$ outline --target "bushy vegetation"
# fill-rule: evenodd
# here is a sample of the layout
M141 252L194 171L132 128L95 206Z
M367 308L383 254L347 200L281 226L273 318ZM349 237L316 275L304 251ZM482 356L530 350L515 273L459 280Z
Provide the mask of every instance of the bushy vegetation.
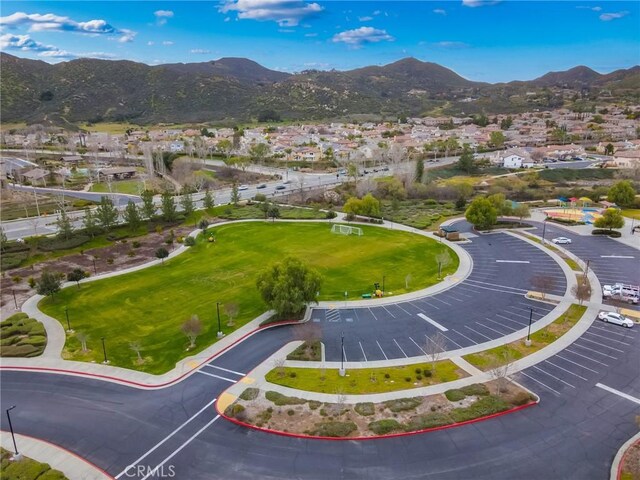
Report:
M375 421L368 424L368 428L373 432L378 435L384 435L396 431L402 431L404 426L394 419L383 419L381 420Z
M321 343L318 339L318 341L309 342L305 342L288 355L287 356L287 360L310 361L321 361Z
M334 437L346 437L358 429L354 422L344 422L332 421L330 422L325 422L317 423L312 430L308 433L313 436Z
M50 464L38 462L32 459L24 457L19 461L10 461L12 453L0 447L0 477L3 480L68 480L66 476L60 471L51 469Z
M251 387L246 389L241 393L239 397L240 399L249 401L257 398L260 390L256 388Z
M0 323L0 357L33 357L41 355L46 347L47 339L46 333L43 324L34 319L30 318L24 313L16 313Z
M278 392L272 391L267 391L265 394L265 398L273 403L278 406L293 405L297 405L304 404L308 401L297 397L292 397L286 396Z
M354 408L355 412L362 416L370 416L374 414L375 412L375 408L373 403L371 402L366 402L364 403L357 403Z

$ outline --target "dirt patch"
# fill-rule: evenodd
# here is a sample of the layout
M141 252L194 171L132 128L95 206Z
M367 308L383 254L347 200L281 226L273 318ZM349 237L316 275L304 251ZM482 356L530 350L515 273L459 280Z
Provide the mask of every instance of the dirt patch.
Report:
M640 480L640 441L638 441L629 448L625 453L622 462L620 480Z

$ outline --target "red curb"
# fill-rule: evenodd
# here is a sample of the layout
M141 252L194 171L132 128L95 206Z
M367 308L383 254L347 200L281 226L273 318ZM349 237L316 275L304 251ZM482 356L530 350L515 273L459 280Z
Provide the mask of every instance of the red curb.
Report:
M170 381L158 384L146 384L134 381L124 379L114 376L84 372L57 368L43 367L11 366L0 366L0 370L21 371L26 371L65 374L95 378L118 383L132 385L141 388L152 390L166 387L178 382L192 374L204 365L252 335L262 330L269 328L290 324L297 324L301 322L297 321L290 321L287 320L260 326L244 335L223 349L207 358L191 370Z
M62 450L71 455L77 458L87 464L94 469L99 471L111 479L114 479L114 477L101 468L97 466L88 460L73 452L52 442L45 440L29 435L19 433L19 435L36 441L48 444L57 449ZM10 433L0 429L0 432L7 434ZM34 460L44 464L49 462L41 462L40 460L34 459Z
M640 445L640 440L638 440L630 445L625 451L618 465L616 479L619 480L621 479L622 471L625 462L625 458L629 453L629 452L634 446L639 445Z
M367 440L375 440L408 436L427 433L476 423L519 411L538 404L540 402L533 402L507 410L486 416L461 422L409 432L405 432L383 435L378 435L362 437L337 437L315 436L279 431L255 426L227 416L218 409L218 401L220 396L215 404L216 410L220 416L233 423L240 426L260 431L264 433L274 434L288 437L315 440L347 441L352 440L360 441Z

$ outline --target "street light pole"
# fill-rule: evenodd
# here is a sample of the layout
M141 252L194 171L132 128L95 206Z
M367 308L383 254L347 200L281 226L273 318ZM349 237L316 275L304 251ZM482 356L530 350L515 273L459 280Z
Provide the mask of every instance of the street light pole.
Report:
M94 274L98 275L97 274L96 262L95 257L91 260L93 260Z
M21 454L18 451L13 428L10 415L10 411L17 407L14 405L7 409L6 410L6 414L7 416L13 443L14 447L14 451L15 453L12 458L12 460L18 460L21 458Z
M344 361L344 332L342 332L341 335L341 367L339 373L340 376L345 376Z
M217 338L222 338L224 335L221 329L220 312L219 307L220 303L218 302L216 302L217 317L218 323L218 327Z
M542 241L543 246L545 243L545 236L547 220L546 217L543 222L543 226Z
M533 308L530 307L530 315L528 327L527 340L526 338L525 344L526 346L530 346L531 344L530 336L531 324L532 324Z
M15 292L16 291L12 289L12 293L14 302L15 309L17 310L18 308Z
M67 325L68 327L67 332L71 332L72 331L70 325L68 310L68 306L66 306L64 307L66 319Z
M103 363L106 364L110 363L108 361L106 350L105 341L105 337L101 337L101 339L103 350L104 359Z

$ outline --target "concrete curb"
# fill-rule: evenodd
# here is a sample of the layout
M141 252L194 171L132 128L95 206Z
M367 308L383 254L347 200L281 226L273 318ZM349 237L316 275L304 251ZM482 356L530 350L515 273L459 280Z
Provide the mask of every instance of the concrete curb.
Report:
M100 480L113 479L113 477L87 460L68 450L53 443L23 434L15 434L19 452L27 457L39 462L47 463L54 469L61 471L71 480ZM2 447L13 452L13 446L10 434L5 431L0 431L0 443Z
M610 480L620 480L622 469L623 461L624 457L630 448L635 444L640 442L640 432L632 437L626 442L622 445L616 454L613 461L610 472Z

